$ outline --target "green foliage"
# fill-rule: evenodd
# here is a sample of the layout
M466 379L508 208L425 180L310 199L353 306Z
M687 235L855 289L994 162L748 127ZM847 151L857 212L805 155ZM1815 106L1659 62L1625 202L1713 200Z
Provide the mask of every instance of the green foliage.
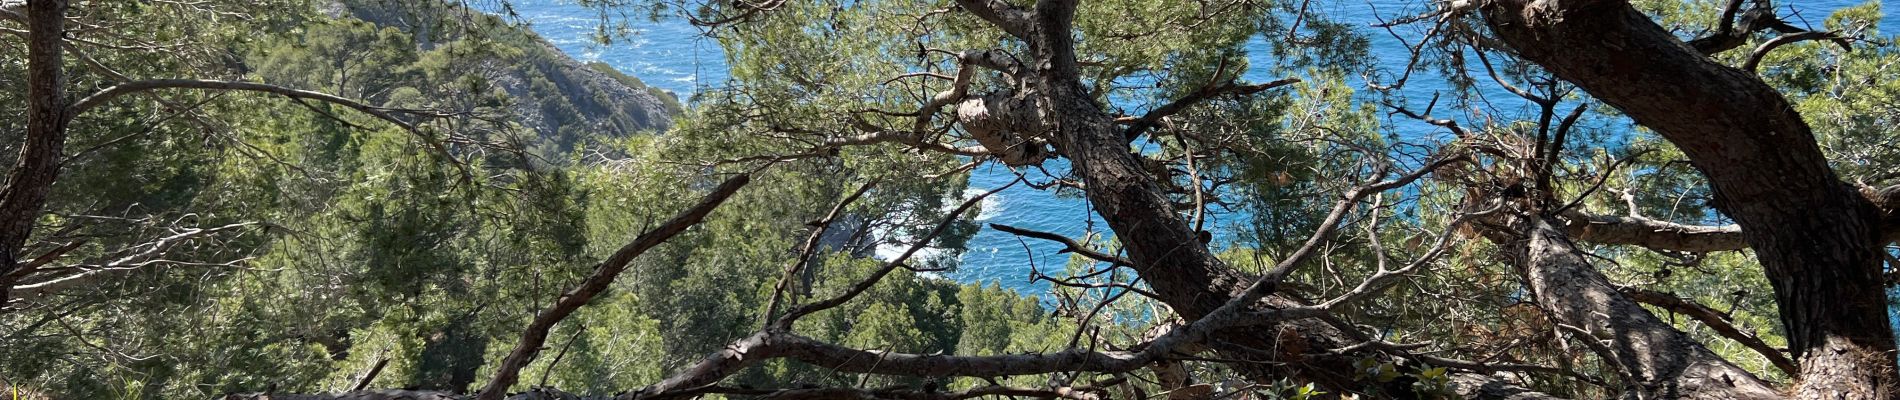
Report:
M100 239L77 246L72 259L99 261L175 227L250 222L266 227L178 251L176 268L140 270L123 279L54 298L59 307L0 315L0 373L8 383L65 398L199 398L239 391L315 392L348 389L381 363L374 385L464 391L484 383L528 319L589 273L591 265L693 202L723 176L755 168L765 156L813 152L814 137L872 126L910 126L918 99L948 88L944 79L892 76L957 68L935 49L992 49L1003 34L942 2L838 1L790 2L713 33L731 58L732 85L700 94L691 106L603 63L577 63L500 17L448 18L466 9L430 2L346 1L341 15L326 15L301 2L229 5L256 18L202 19L155 2L98 4L101 15L132 21L126 34L189 43L177 56L127 51L103 56L132 76L226 75L354 97L384 108L445 110L410 133L341 107L241 94L179 94L165 99L203 111L172 118L173 104L128 99L77 119L70 164L42 223ZM879 182L832 224L818 255L793 277L779 310L836 296L887 265L877 250L909 247L947 218L960 218L911 260L850 302L801 319L795 330L815 339L858 348L927 354L994 355L1057 351L1086 342L1137 343L1154 324L1178 320L1165 306L1138 293L1141 278L1121 271L1099 275L1117 288L1059 288L1035 295L944 279L979 226L950 211L968 196L967 158L880 144L778 161L701 224L643 256L605 293L557 327L516 388L544 385L595 395L639 388L759 329L782 273L825 212L864 182ZM1213 199L1214 213L1245 215L1206 229L1240 236L1219 258L1244 273L1262 273L1306 239L1341 191L1379 169L1412 169L1420 160L1400 159L1429 139L1398 137L1355 83L1369 61L1366 41L1345 24L1306 14L1303 2L1264 1L1209 15L1194 1L1086 1L1076 20L1085 84L1118 114L1133 116L1243 72L1302 79L1285 90L1209 99L1181 112L1132 148L1156 167L1169 198L1183 205ZM1381 339L1462 338L1473 344L1441 343L1425 351L1487 359L1531 360L1599 374L1614 367L1553 348L1550 322L1527 302L1516 272L1469 229L1456 231L1444 256L1379 297L1332 311L1345 325L1378 327ZM1808 118L1844 177L1873 187L1900 182L1891 126L1900 125L1900 51L1809 42L1787 46L1764 59L1762 72ZM1621 210L1693 223L1721 223L1704 182L1669 144L1639 129L1621 146L1571 148L1558 193L1582 198L1582 210ZM1420 257L1464 200L1464 187L1427 182L1353 218L1383 220L1383 231L1341 231L1325 249L1328 263L1292 274L1282 293L1321 300L1353 289L1380 260ZM1782 346L1768 285L1750 254L1730 252L1689 258L1623 248L1593 248L1609 277L1730 310L1735 325ZM774 360L727 382L761 387L918 385L924 379L848 375L821 367ZM1448 370L1366 358L1350 373L1371 385L1361 393L1450 396ZM1685 318L1677 326L1744 367L1776 379L1767 360ZM1638 3L1673 27L1705 26L1718 1ZM1868 33L1879 19L1877 2L1828 17L1829 30ZM1286 380L1244 389L1269 398L1306 399L1333 396L1310 383ZM22 76L20 49L0 46L0 77ZM1537 388L1584 397L1600 392L1577 383L1539 380ZM0 105L24 104L17 79L0 79ZM1537 69L1518 64L1501 67L1506 82L1538 80ZM1103 266L1077 256L1061 268L1068 276L1090 275ZM1188 364L1200 376L1236 377L1220 363ZM97 72L80 72L74 87L99 87L113 80ZM1529 132L1529 122L1505 121L1482 127L1508 133ZM1251 40L1285 33L1262 54L1246 55ZM986 71L973 91L999 90L1006 79ZM17 145L18 118L0 118L8 147ZM1460 54L1429 62L1448 70L1467 64ZM1589 187L1599 183L1636 194L1628 199ZM953 389L989 384L980 378L946 382ZM627 11L625 1L583 1L590 5ZM607 39L626 27L608 20L598 34ZM1468 90L1479 79L1457 74L1453 87ZM1157 389L1139 373L1125 388ZM1075 178L1051 163L1046 178ZM447 155L418 137L449 143ZM710 6L689 11L708 16L727 10ZM656 12L672 2L640 2Z
M691 202L709 183L700 170L679 165L732 151L712 129L689 123L665 136L635 135L683 112L676 99L614 70L567 61L535 37L486 17L468 30L372 22L397 13L411 17L447 9L366 3L352 5L356 17L328 17L300 7L276 9L270 18L190 24L152 9L113 9L127 19L152 15L157 36L240 53L248 79L331 93L390 107L455 110L461 114L424 124L426 135L454 132L461 141L500 144L447 158L409 133L324 102L298 105L254 94L186 95L174 101L200 104L208 118L158 118L157 106L133 102L82 116L73 135L78 152L50 207L59 215L97 215L100 209L154 214L149 217L84 225L106 237L75 252L77 259L101 257L116 246L157 235L174 222L205 226L256 220L271 227L225 239L216 246L175 252L183 261L240 259L236 266L181 267L135 273L124 281L59 297L62 309L0 314L9 335L0 340L0 372L13 384L65 398L200 398L254 390L314 392L347 389L386 359L374 386L466 390L485 380L493 361L511 348L525 320L584 275L592 262ZM695 231L641 259L620 284L552 332L551 348L525 370L522 386L546 384L605 394L638 387L755 328L771 282L812 219L843 195L844 183L831 175L875 175L905 161L862 156L836 164L787 168L769 173ZM913 351L955 352L966 326L998 333L990 324L1033 326L1048 320L1029 299L993 292L971 303L959 299L960 286L938 278L902 273L847 308L814 317L826 339ZM904 215L897 223L881 222L893 243L922 235L965 183L959 179L892 182L852 208L853 217ZM831 295L876 264L855 250L826 258L807 293ZM222 71L217 64L128 53L109 62L139 66L138 75L185 76ZM595 79L622 85L661 101L655 112L625 104ZM991 301L1015 307L1009 318L963 322L964 306L986 307ZM824 375L824 371L801 367L747 377L754 383ZM975 227L962 222L935 247L958 247ZM927 262L954 260L956 250L935 250ZM12 79L0 102L20 104ZM0 72L19 77L22 66L5 61ZM89 85L99 77L81 74L74 84ZM84 222L56 215L49 224Z

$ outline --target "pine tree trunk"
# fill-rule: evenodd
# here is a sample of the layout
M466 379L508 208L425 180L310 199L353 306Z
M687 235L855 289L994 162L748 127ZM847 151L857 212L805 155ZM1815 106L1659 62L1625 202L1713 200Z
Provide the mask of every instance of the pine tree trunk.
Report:
M1486 3L1481 10L1489 27L1518 55L1577 85L1677 145L1707 178L1715 194L1715 206L1742 226L1744 239L1755 251L1773 287L1791 347L1802 364L1795 396L1812 399L1886 399L1895 394L1895 343L1887 317L1886 296L1880 280L1879 215L1871 203L1839 179L1827 163L1809 127L1781 94L1752 74L1714 62L1675 37L1622 0L1507 0Z
M64 19L68 5L67 0L34 0L27 3L27 133L16 164L12 169L4 189L0 189L0 306L4 306L8 298L6 290L13 285L11 277L25 256L20 253L32 234L34 224L41 214L52 184L59 174L68 121L67 111L68 99L64 89L63 62Z

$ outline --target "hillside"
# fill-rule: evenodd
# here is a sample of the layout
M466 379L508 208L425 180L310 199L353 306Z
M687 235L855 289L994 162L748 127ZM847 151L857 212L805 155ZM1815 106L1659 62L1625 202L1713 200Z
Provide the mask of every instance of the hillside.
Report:
M345 22L358 19L380 29L392 29L411 39L419 52L456 51L452 48L460 44L469 51L457 54L450 61L472 70L440 75L422 74L421 81L459 79L474 75L485 78L484 85L507 95L506 115L497 119L514 123L535 132L542 142L531 144L545 157L568 151L589 138L622 137L636 133L665 131L682 109L677 95L650 86L605 64L580 62L531 31L506 19L439 2L405 2L370 0L350 0L331 3L321 9L323 15ZM343 43L351 52L373 52L374 43ZM414 85L419 77L391 83ZM370 93L387 91L372 88Z
M0 195L0 396L12 399L842 399L1853 399L1900 399L1895 326L1900 248L1900 51L1875 29L1888 14L1877 3L1668 2L1371 0L1363 6L1229 0L700 2L589 0L221 0L153 1L0 0L0 163L13 165ZM646 32L634 42L599 52L616 67L692 78L654 82L694 95L687 113L633 77L560 54L615 32Z

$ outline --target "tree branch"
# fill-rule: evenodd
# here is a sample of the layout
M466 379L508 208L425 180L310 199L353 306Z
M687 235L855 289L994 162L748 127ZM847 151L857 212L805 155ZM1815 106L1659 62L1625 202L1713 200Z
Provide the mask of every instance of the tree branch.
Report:
M1131 121L1131 125L1124 131L1124 137L1131 142L1149 130L1158 126L1161 119L1178 113L1192 106L1209 99L1223 95L1247 96L1263 91L1299 82L1300 78L1287 78L1261 84L1247 85L1237 85L1232 80L1216 85L1207 85L1187 95L1154 109Z
M763 316L762 326L768 326L776 317L784 294L790 286L792 281L803 267L817 251L819 241L833 223L842 215L845 208L866 193L879 182L873 181L864 184L833 206L827 214L813 225L813 230L801 247L797 257L785 268L785 272L775 286L774 291Z
M957 0L958 5L979 18L984 20L1015 37L1024 40L1030 40L1030 17L1026 11L1004 0Z
M1818 40L1836 40L1844 49L1849 47L1843 38L1832 32L1822 31L1806 31L1802 32L1780 35L1760 45L1752 51L1741 68L1746 71L1753 72L1757 71L1760 62L1766 57L1768 53L1779 47L1801 41Z
M1053 233L1019 228L1002 224L992 223L988 225L994 229L1010 234L1052 241L1065 245L1064 252L1073 252L1098 261L1107 262L1119 266L1135 266L1132 262L1115 255L1101 252L1067 237Z
M694 206L676 215L656 228L643 233L596 266L594 272L577 286L565 293L549 308L541 311L524 330L521 339L497 367L495 374L477 396L477 400L499 400L518 379L518 372L540 351L550 329L606 289L633 259L695 225L750 181L749 175L741 174L726 180Z
M82 114L91 109L124 95L154 90L169 89L235 90L271 93L293 98L317 100L345 106L387 121L404 129L412 131L416 129L412 124L387 113L384 108L370 106L354 100L323 93L261 83L230 81L187 79L155 79L128 82L115 85L91 94L73 103L69 108L68 118Z
M1540 217L1516 216L1508 223L1529 239L1501 242L1522 271L1531 295L1555 322L1578 327L1587 340L1613 340L1615 344L1604 350L1606 360L1626 368L1639 395L1645 397L1723 398L1736 399L1779 399L1783 397L1777 390L1751 373L1732 364L1617 292L1605 276L1583 258L1582 253L1561 231Z
M418 136L422 141L444 157L451 157L450 153L441 143L430 137L413 124L391 114L387 108L371 106L358 101L329 94L262 83L231 81L188 79L154 79L121 83L93 93L73 103L66 112L65 118L70 119L124 95L164 89L190 89L246 91L276 94L295 99L310 99L339 105L359 111L390 123Z
M891 260L870 276L862 280L837 296L801 306L790 311L773 323L767 330L789 330L797 319L813 313L838 306L854 298L880 281L885 276L903 264L911 257L948 229L953 223L959 220L962 214L989 196L1013 186L1020 179L966 200L944 218L934 229L914 243L907 250Z
M1736 341L1762 355L1779 369L1790 376L1799 376L1799 367L1781 350L1770 346L1755 334L1741 331L1733 325L1730 316L1698 303L1684 299L1671 294L1636 287L1626 286L1618 288L1618 292L1638 302L1644 303L1689 316L1701 322L1723 336Z
M898 143L912 146L913 148L954 155L973 157L980 157L993 155L986 148L979 146L957 147L941 143L924 140L919 134L882 130L824 140L822 147L827 148L834 148L850 146L859 146L883 143Z
M1741 228L1735 225L1715 226L1688 225L1636 216L1621 216L1592 214L1573 209L1562 213L1562 227L1566 233L1577 240L1598 244L1615 245L1632 245L1659 250L1701 253L1748 249L1748 244L1743 240Z
M157 239L151 242L133 246L127 249L145 248L137 252L124 256L80 273L27 284L12 285L9 289L14 295L13 301L28 302L72 288L96 282L98 280L136 269L147 264L142 262L162 255L177 244L196 238L255 225L247 222L230 224L213 228L193 229ZM24 280L32 276L19 277Z

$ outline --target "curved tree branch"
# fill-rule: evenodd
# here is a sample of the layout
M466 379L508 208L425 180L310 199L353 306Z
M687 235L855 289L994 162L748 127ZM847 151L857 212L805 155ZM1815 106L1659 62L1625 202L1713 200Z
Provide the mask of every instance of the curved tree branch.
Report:
M93 93L73 103L69 109L68 118L74 117L124 95L154 90L173 89L237 90L277 94L293 98L317 100L340 105L363 112L396 125L406 130L416 130L413 124L395 117L383 108L370 106L354 100L324 93L261 83L230 81L190 79L155 79L126 82Z
M1623 0L1503 0L1486 2L1481 8L1486 25L1521 57L1574 84L1676 145L1708 180L1716 208L1737 222L1775 290L1779 315L1802 370L1794 393L1796 397L1890 398L1900 392L1900 366L1895 365L1893 332L1880 275L1882 230L1879 209L1838 176L1819 147L1812 129L1782 94L1753 74L1718 63L1686 44Z
M1127 127L1123 135L1131 142L1157 126L1162 119L1185 110L1190 107L1218 96L1227 95L1245 96L1287 85L1300 82L1299 78L1286 78L1265 83L1250 85L1240 85L1230 81L1220 84L1209 84L1187 95L1152 110L1128 122L1132 125Z
M1603 275L1583 258L1579 249L1556 227L1538 217L1513 217L1509 224L1517 226L1529 240L1514 240L1504 243L1523 270L1532 295L1555 321L1580 328L1587 340L1614 339L1605 350L1610 361L1627 368L1636 392L1643 398L1740 399L1783 399L1779 391L1745 370L1734 365L1617 292Z
M154 79L121 83L93 93L74 102L63 116L68 120L124 95L166 89L190 89L247 91L276 94L295 99L310 99L340 105L372 116L390 123L418 136L420 140L444 157L451 157L451 153L440 142L429 136L412 123L395 116L387 108L371 106L355 100L329 94L262 83L231 81L191 79Z
M1741 69L1752 72L1757 71L1759 64L1770 52L1779 47L1801 41L1818 40L1834 40L1841 44L1844 48L1848 47L1843 38L1832 32L1822 31L1805 31L1803 32L1780 35L1760 45L1751 52Z
M1065 246L1064 252L1073 252L1098 261L1107 262L1119 266L1135 266L1132 262L1115 255L1102 252L1064 236L1048 232L1030 230L1002 224L990 223L990 227L999 231L1019 236L1023 236L1057 242Z
M741 174L726 180L698 203L651 230L641 234L596 266L593 273L574 288L566 292L550 307L538 313L525 329L519 342L499 364L493 377L477 396L478 400L498 400L503 398L507 389L517 381L519 370L528 364L541 349L550 330L601 292L605 291L633 259L695 225L750 181L749 175Z

